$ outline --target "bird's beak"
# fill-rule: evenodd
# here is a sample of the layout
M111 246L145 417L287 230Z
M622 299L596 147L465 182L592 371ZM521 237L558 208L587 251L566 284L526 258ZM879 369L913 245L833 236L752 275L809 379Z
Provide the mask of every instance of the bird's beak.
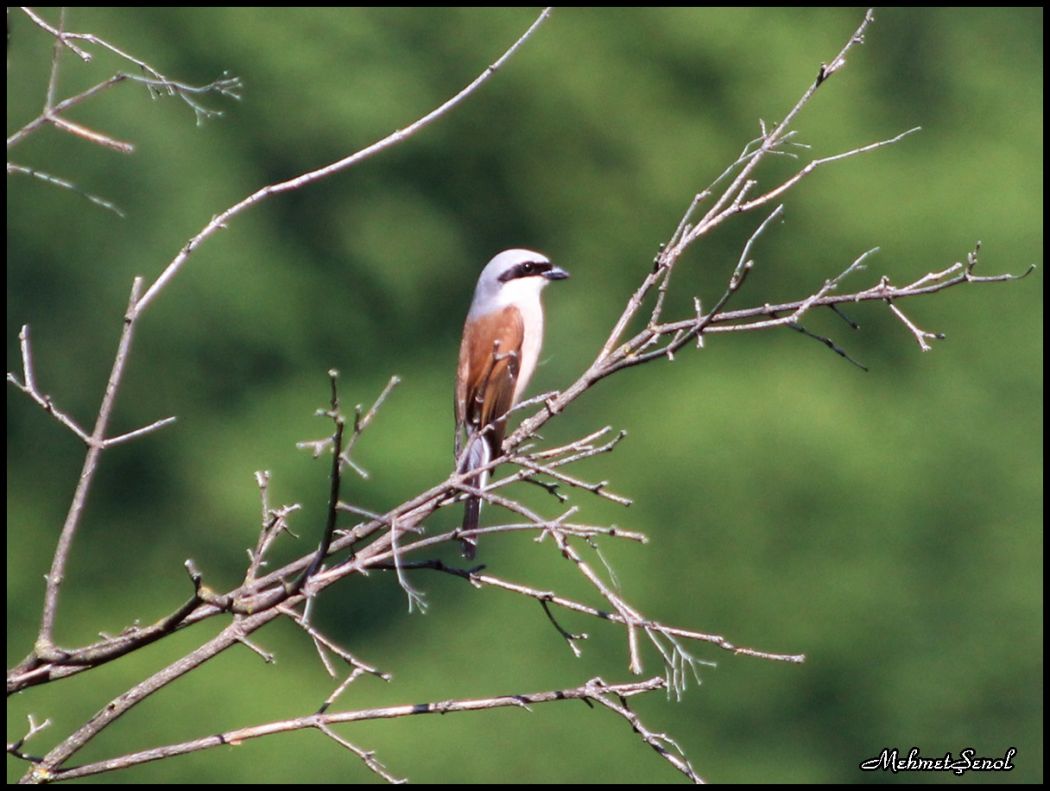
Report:
M552 268L542 273L544 277L549 280L559 280L566 279L570 277L569 273L563 269L557 266L552 266Z

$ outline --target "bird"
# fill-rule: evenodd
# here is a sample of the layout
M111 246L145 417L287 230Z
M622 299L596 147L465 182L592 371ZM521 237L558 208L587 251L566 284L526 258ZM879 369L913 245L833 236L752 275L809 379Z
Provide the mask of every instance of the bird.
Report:
M500 455L508 413L519 400L536 367L542 343L544 316L540 295L549 282L568 278L570 274L539 253L524 249L508 249L494 256L481 272L465 322L459 356L454 399L456 425L455 454L458 473L466 473L484 466ZM469 495L466 500L462 531L469 531L478 528L481 504L480 497ZM461 538L464 558L473 558L476 553L476 538L468 535ZM490 471L484 471L464 481L469 487L484 488Z

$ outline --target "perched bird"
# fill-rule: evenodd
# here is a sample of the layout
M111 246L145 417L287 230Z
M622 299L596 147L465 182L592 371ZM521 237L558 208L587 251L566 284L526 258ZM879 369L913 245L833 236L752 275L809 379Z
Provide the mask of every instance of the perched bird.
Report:
M457 471L463 473L482 467L500 455L508 413L519 400L538 362L543 336L543 311L540 297L542 289L551 281L568 278L569 274L538 253L522 249L510 249L497 254L481 272L465 324L458 363L455 396L456 433L455 444ZM463 530L478 528L481 499L471 495L466 501ZM476 551L476 540L469 536L462 539L464 557L473 558ZM487 482L489 470L465 481L471 487L482 488Z

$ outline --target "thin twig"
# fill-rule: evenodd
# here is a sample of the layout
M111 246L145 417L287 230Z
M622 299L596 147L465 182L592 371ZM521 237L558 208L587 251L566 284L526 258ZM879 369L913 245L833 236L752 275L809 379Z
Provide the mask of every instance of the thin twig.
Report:
M53 558L51 569L47 577L44 607L36 645L38 653L46 656L52 649L54 625L57 614L59 595L64 577L66 565L87 496L97 470L99 458L104 446L104 439L127 361L134 330L142 278L135 278L132 288L117 352L103 398L78 482Z
M458 93L435 109L402 129L396 131L367 147L327 165L282 182L265 186L211 219L203 229L190 239L150 286L139 303L139 310L145 310L168 283L172 280L195 250L219 229L224 228L233 217L277 194L298 189L353 166L370 157L407 139L446 114L474 92L508 61L550 15L553 9L546 7L526 31L500 58L487 68L473 81Z
M592 680L592 694L591 699L619 715L629 723L636 734L656 752L695 784L704 784L703 780L692 767L678 743L665 734L653 732L646 728L638 716L629 707L626 697L605 686L600 678Z
M64 189L70 190L102 208L112 212L123 219L127 216L116 204L81 188L72 182L52 174L39 170L8 161L7 166L7 172L28 175Z
M533 588L474 570L462 569L451 567L438 560L402 563L403 569L429 569L457 576L469 582L476 587L489 586L532 598L542 603L546 602L569 610L616 623L626 624L625 620L621 613L602 610L557 594L552 591ZM641 619L638 623L640 627L658 630L672 636L709 643L725 651L738 655L796 664L805 662L805 654L782 654L736 645L723 636L673 627L647 619ZM389 564L376 563L371 567L380 569L393 568Z
M129 754L114 759L85 764L71 769L52 771L49 780L56 781L92 776L179 755L187 754L224 745L236 745L254 738L312 728L318 729L344 723L389 719L430 714L445 714L513 707L518 708L566 700L594 700L606 695L623 698L649 693L665 687L664 678L657 676L644 681L608 685L596 679L574 688L473 699L450 700L341 712L321 713L208 735L193 740Z
M344 445L344 426L333 372L330 416L336 423L335 436L308 444L317 455L330 449L333 455L326 525L317 549L275 571L259 576L269 542L280 530L281 515L268 507L266 480L260 479L263 513L260 537L242 585L222 595L210 590L192 562L187 562L195 592L187 603L153 626L104 640L86 650L59 650L50 642L62 573L99 451L167 424L171 418L108 440L104 433L125 361L135 319L177 273L194 250L235 215L277 193L302 187L350 166L410 136L451 109L488 79L551 13L547 8L509 50L464 90L415 123L348 157L290 180L262 188L219 215L187 243L139 299L140 279L134 286L114 367L93 434L82 436L89 447L88 459L55 555L37 649L8 677L9 692L95 666L181 628L224 612L235 616L218 635L109 702L90 720L33 765L24 779L39 781L83 777L273 733L315 728L355 754L383 780L398 781L373 755L334 733L333 724L427 713L444 713L572 699L596 703L624 718L645 742L695 783L701 781L674 740L646 728L626 703L630 696L663 688L680 695L690 671L698 681L700 660L686 652L682 640L704 641L734 654L801 663L805 656L777 654L735 646L723 637L671 627L645 617L620 593L610 566L611 586L584 558L578 541L597 551L597 535L645 541L642 534L569 522L575 507L551 520L495 490L541 473L621 502L627 499L604 492L605 482L590 484L559 469L617 446L624 432L597 447L609 427L557 448L534 450L522 446L546 422L601 379L630 366L673 355L682 346L708 333L789 327L821 340L843 356L833 343L802 328L800 321L812 308L852 301L883 300L923 343L930 334L916 328L892 302L964 283L1000 282L1013 276L975 276L976 250L962 263L924 276L907 287L894 288L886 278L869 290L849 295L831 294L846 275L860 268L866 252L841 274L797 302L730 312L724 308L753 268L752 247L782 211L779 206L758 226L745 245L721 297L705 315L697 299L694 315L680 322L660 323L674 265L687 247L725 219L772 201L822 164L880 148L909 134L811 162L778 187L755 198L755 169L766 155L794 155L781 149L796 133L789 127L815 90L844 65L847 51L862 40L871 12L834 60L820 67L816 80L782 122L748 145L708 190L696 194L641 286L635 291L594 362L571 387L542 396L543 408L503 442L503 455L469 474L457 473L380 515L340 501L341 466L357 467L349 452L397 381L393 378L367 413L355 409L352 436ZM422 595L408 584L406 570L426 567L457 575L478 587L489 585L537 600L575 654L584 636L564 630L551 613L551 604L626 626L629 669L642 672L641 636L646 637L663 659L666 676L635 684L607 685L598 678L571 690L335 713L328 709L364 673L390 677L357 660L308 623L310 598L341 579L373 570L394 569L411 602ZM135 705L239 642L272 662L273 657L252 643L250 636L280 615L290 617L311 637L328 672L341 678L328 654L341 657L351 668L314 715L229 732L63 770L68 759ZM464 537L460 528L436 535L422 535L426 519L465 496L479 497L521 516L526 521L469 531L471 535L531 529L540 541L548 537L610 606L610 612L465 568L453 570L437 561L409 561L408 556ZM23 384L10 373L8 378L54 415L49 400L36 389L26 335L23 351ZM647 327L625 343L621 337L655 288L657 299ZM469 483L473 476L512 461L523 468L481 489ZM101 43L96 37L66 33L59 27L55 44L88 56L75 42ZM336 515L351 510L368 519L347 531L336 531ZM695 211L709 198L707 214L694 224ZM731 184L717 197L713 187L733 176ZM346 548L352 554L324 565ZM57 80L57 56L52 67L52 82ZM178 92L176 83L155 86ZM108 50L129 57L109 44Z
M23 372L23 377L21 381L11 372L7 372L7 381L13 384L75 435L90 448L93 438L68 415L56 408L50 396L40 392L35 381L33 361L30 346L30 338L29 325L23 325L19 334Z
M39 27L56 38L56 42L68 48L88 63L94 58L88 51L73 42L81 42L104 49L138 68L146 76L125 75L146 85L153 95L159 93L178 96L195 112L198 124L210 117L222 115L220 111L207 108L196 101L195 95L214 92L235 99L240 99L241 80L225 73L218 79L204 86L193 86L169 79L145 61L134 56L95 34L67 32L62 25L57 30L29 8L22 7L22 11Z

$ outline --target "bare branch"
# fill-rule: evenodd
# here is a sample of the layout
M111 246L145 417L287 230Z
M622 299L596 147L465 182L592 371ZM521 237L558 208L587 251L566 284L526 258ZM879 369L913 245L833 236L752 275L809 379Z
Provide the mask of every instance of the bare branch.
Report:
M172 280L195 250L219 229L224 228L233 217L277 194L298 189L353 166L366 159L409 138L447 113L474 92L508 61L550 15L553 9L546 7L520 38L496 61L482 72L476 79L454 96L429 113L405 127L394 132L373 144L352 154L327 165L279 183L265 186L216 216L184 246L147 290L139 304L139 310L145 310L163 288Z
M102 444L103 448L106 448L132 440L172 424L178 419L174 416L170 416L156 421L148 425L124 434L103 440Z
M82 189L72 182L49 173L8 161L7 166L7 172L28 175L80 195L95 204L115 214L123 219L126 215L117 205L101 197Z
M13 384L86 444L90 446L92 439L72 418L56 408L50 396L40 392L36 384L30 347L29 326L23 325L19 334L23 369L23 378L20 382L16 375L10 372L7 373L7 381Z
M387 384L368 411L362 416L358 406L355 416L352 435L347 442L346 447L341 456L344 462L351 465L350 455L357 441L366 429L370 426L378 411L384 404L394 388L402 382L397 375L391 377Z
M135 321L198 245L234 215L269 196L304 186L352 165L403 140L451 110L490 78L551 14L547 8L518 40L470 85L428 115L370 147L337 162L288 181L266 187L219 215L189 242L140 299L141 280L136 279L119 347L78 487L60 539L49 578L40 635L33 653L8 675L8 692L77 672L90 665L69 663L71 658L101 663L145 643L136 630L118 647L113 640L105 641L92 656L56 649L51 640L63 572L80 514L104 444L104 435L126 360ZM280 613L278 605L294 606L329 583L311 578L329 552L352 543L357 536L345 536L334 542L334 517L338 502L338 467L342 448L335 442L334 469L328 526L318 552L238 590L238 596L219 596L203 585L200 574L190 567L196 593L190 604L191 613L182 608L149 632L152 640L164 629L171 630L227 610L239 614L232 624L196 650L138 684L49 752L40 765L45 768L60 766L113 721L142 700L265 625ZM439 487L404 505L409 518L406 530L436 508L449 490ZM49 30L67 47L87 56L74 41L90 41L131 60L149 71L151 67L97 38ZM116 77L69 101L67 107L119 81ZM35 127L31 124L9 139L9 146L18 142ZM387 548L392 538L377 540L375 552ZM47 29L46 23L30 12L30 17ZM51 109L54 113L65 109L60 102ZM292 574L297 575L297 584L287 585ZM398 515L394 514L387 521L394 523ZM380 525L370 525L373 533Z
M409 126L328 165L260 189L219 214L186 243L142 295L142 279L135 280L109 382L91 435L57 409L35 383L27 326L22 333L23 381L10 372L7 378L88 446L84 467L53 558L34 652L8 674L8 693L91 669L199 621L224 615L221 632L119 695L40 759L21 754L22 744L46 725L34 725L8 752L33 763L25 781L74 779L277 733L314 728L362 760L368 769L387 782L402 782L372 754L334 731L339 723L536 704L573 698L599 705L623 718L647 745L693 782L703 782L673 738L647 729L628 705L628 697L661 689L681 696L690 674L699 681L703 661L689 653L686 640L706 643L736 655L793 663L804 662L803 654L779 654L735 645L723 636L673 627L645 616L627 599L599 547L601 537L647 542L643 533L573 521L575 506L552 518L530 508L508 495L504 488L521 480L539 485L564 502L559 484L581 489L628 507L630 499L607 491L608 481L592 482L567 469L570 465L614 449L626 434L606 427L558 447L546 447L536 431L598 382L625 368L667 358L708 334L787 328L814 339L858 366L831 338L812 333L800 323L813 309L867 301L885 302L926 351L936 334L921 330L894 304L899 300L937 292L958 284L1004 282L1014 275L975 276L978 248L961 263L924 275L906 287L893 287L886 276L871 288L846 295L835 293L845 277L862 268L872 249L798 301L727 311L727 303L743 289L763 234L784 216L784 205L777 205L752 231L714 304L705 312L697 295L692 316L664 322L674 269L686 249L726 219L776 201L818 167L896 143L916 130L832 156L811 160L787 180L762 193L756 171L767 155L797 157L794 122L815 91L845 64L848 51L860 42L873 17L871 12L835 58L820 68L816 79L778 125L760 122L761 132L705 190L696 193L617 320L592 363L573 384L522 403L543 406L504 441L501 456L468 473L455 473L385 512L375 513L340 499L344 466L368 477L351 454L400 379L392 377L368 411L356 406L348 437L334 370L330 371L330 407L318 413L334 422L333 435L299 446L332 455L325 522L317 548L276 570L264 571L267 555L298 505L270 508L268 472L256 473L261 502L260 528L240 586L221 593L208 587L194 561L186 561L194 592L186 602L147 628L136 625L78 649L59 648L52 642L63 576L101 451L171 424L171 417L107 440L106 433L138 317L178 273L195 250L237 215L276 194L299 189L350 167L410 137L451 110L486 82L552 13L546 8L508 50L463 90ZM599 677L572 689L341 712L330 710L359 677L370 674L389 681L392 676L357 658L310 623L310 605L330 584L375 570L394 570L412 608L425 609L425 595L410 584L408 572L419 568L452 574L475 586L496 588L537 601L576 657L587 634L570 632L556 619L552 605L624 627L628 668L641 675L646 640L662 658L665 676L633 684L606 685ZM252 635L283 614L310 638L335 687L312 715L231 731L73 767L68 760L131 708L231 647L241 643L270 663L276 657L257 645ZM484 567L457 570L433 559L413 560L425 552L469 536L531 531L538 542L552 543L590 585L608 611L561 595L482 573ZM56 29L28 8L26 15L55 38L45 112L8 138L9 148L45 124L118 149L127 145L58 115L129 77L120 74L62 102L55 103L60 53L66 49L90 60L89 46L99 47L138 66L150 76L132 79L186 100L200 120L211 113L193 98L210 90L237 97L239 82L223 79L201 89L170 81L144 62L92 35L65 32L64 16ZM428 536L428 518L468 496L477 497L520 517L520 521L465 531L459 528ZM472 481L506 463L518 468L480 489ZM629 326L651 304L646 325L625 341ZM356 524L337 525L345 513L354 513ZM593 550L607 573L591 561L587 551Z
M66 13L66 7L62 7L60 11L58 30L52 50L52 58L44 109L49 110L54 104L58 78L60 54L63 46L63 33L65 29Z
M408 781L404 779L398 779L388 772L384 765L375 758L374 752L362 750L338 735L327 724L320 724L316 727L327 736L359 757L370 770L391 784L401 784Z
M373 675L385 681L391 681L393 676L357 658L347 650L341 647L307 622L305 618L294 610L284 605L279 605L281 612L290 618L311 637L317 646L320 654L324 659L324 650L333 653L356 671ZM329 672L333 677L337 675L329 666Z
M439 560L403 563L403 569L429 569L454 575L466 580L476 587L490 586L529 597L543 603L550 603L569 610L616 623L625 624L625 620L621 614L598 609L559 595L552 591L538 589L512 582L474 570L459 569L448 566ZM805 662L805 654L779 654L736 645L721 635L705 633L668 626L652 620L642 619L637 623L642 627L660 631L673 636L710 643L725 651L738 655L799 664ZM393 568L389 564L377 563L372 568L384 569Z
M425 613L428 606L425 595L409 583L402 570L401 555L397 541L399 526L396 518L390 521L390 539L391 553L398 583L406 595L408 603L408 613L412 614L414 606L421 613Z
M942 333L933 333L922 330L915 325L891 300L887 299L886 301L890 309L913 334L921 350L925 352L932 350L932 346L927 343L927 339L932 340L939 340L947 337Z
M629 506L633 503L631 499L610 492L605 489L609 482L604 480L597 483L589 483L560 472L551 467L540 464L524 456L516 455L511 455L508 460L532 471L545 474L573 487L583 489L623 506ZM530 477L522 480L532 480Z
M896 143L908 136L921 130L921 127L914 127L891 138L860 147L832 156L813 160L793 176L776 188L759 197L740 205L738 210L742 212L748 211L776 199L790 189L820 166L879 149Z
M80 477L55 551L50 572L47 578L44 608L36 646L38 653L46 655L51 651L60 590L64 577L66 564L89 490L97 470L99 457L104 446L105 435L128 357L135 324L137 305L142 284L141 278L136 278L133 284L117 352L92 434Z
M62 113L71 108L129 78L126 74L117 74L74 96L60 102L26 124L7 138L7 146L9 150L21 142L44 125L50 123Z
M22 752L22 747L39 733L47 728L52 724L50 719L46 719L43 723L37 724L31 714L27 715L28 725L28 729L26 733L14 742L7 744L7 753L22 760L31 761L40 760L34 756L28 756Z
M311 728L321 730L337 724L432 714L445 714L511 707L524 708L528 706L567 700L587 700L601 703L609 708L602 698L609 696L625 699L664 688L664 678L654 677L644 681L609 685L596 678L576 688L474 699L452 700L331 713L322 713L223 732L189 741L125 755L115 759L85 764L71 769L54 771L48 779L55 781L92 776L165 758L197 752L222 745L239 744L250 739ZM340 741L344 745L363 758L355 749Z
M334 538L340 498L341 478L341 458L343 450L343 434L345 426L345 417L341 414L338 392L338 371L330 369L328 373L330 381L331 392L330 411L324 414L334 422L335 430L332 440L333 450L333 457L330 475L330 490L326 521L323 535L312 563L303 571L294 584L290 592L295 593L302 589L309 578L321 568Z
M298 504L287 505L273 510L269 507L268 489L271 475L268 471L258 471L256 475L256 481L259 488L262 507L262 518L260 531L254 550L248 549L250 563L245 576L244 585L249 586L254 582L259 570L264 564L264 559L267 552L279 535L286 532L298 539L289 526L288 517L302 507Z
M625 719L645 743L695 784L703 784L703 780L695 771L687 759L683 750L675 741L665 734L652 732L645 727L638 716L629 708L626 697L605 686L601 679L595 679L589 682L592 686L592 699ZM618 702L612 699L618 697Z
M206 86L192 86L170 79L149 64L94 34L66 32L63 25L56 29L30 9L23 7L23 11L39 27L56 38L56 47L60 43L88 63L94 58L87 50L73 42L81 42L101 48L132 64L147 76L122 75L146 85L155 96L159 93L180 97L194 112L199 124L209 117L223 115L220 111L209 109L196 101L195 95L214 92L235 99L240 99L241 79L226 74ZM57 57L53 62L53 71L57 62Z
M863 42L867 28L874 20L873 11L869 8L861 24L830 64L822 64L814 81L780 123L768 134L764 133L761 145L747 160L740 172L689 234L684 234L670 253L676 258L687 247L700 236L707 233L729 216L736 213L744 195L752 185L750 177L768 154L778 149L780 145L789 140L791 125L816 92L832 75L845 66L847 54L852 47Z
M866 372L868 368L853 358L844 350L835 343L831 338L811 332L801 325L796 323L788 326L792 329L823 344L832 351L843 358L848 362Z
M236 641L247 647L262 658L265 663L272 664L276 661L274 655L270 652L266 651L244 636L240 636Z

